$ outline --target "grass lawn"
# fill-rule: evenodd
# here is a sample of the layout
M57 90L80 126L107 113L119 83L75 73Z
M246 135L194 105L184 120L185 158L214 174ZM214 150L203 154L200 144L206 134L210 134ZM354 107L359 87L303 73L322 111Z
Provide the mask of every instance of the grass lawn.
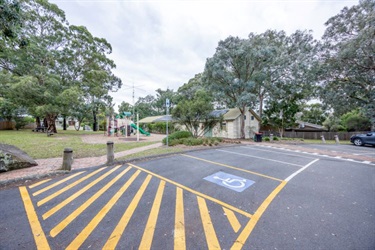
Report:
M80 158L106 155L106 144L92 144L84 143L81 139L81 135L97 133L98 134L103 134L103 132L82 131L68 130L64 131L60 129L57 134L49 137L44 133L33 132L29 129L23 130L0 130L0 143L13 145L23 150L33 158L36 159L62 157L64 148L72 148L74 153L74 158ZM115 143L114 150L117 152L123 151L134 148L153 144L158 142L134 142L130 143Z
M322 141L322 140L306 139L303 140L304 143L315 144L323 144ZM326 144L336 144L336 141L334 140L326 140ZM341 143L339 144L351 144L349 140L343 140L339 142Z

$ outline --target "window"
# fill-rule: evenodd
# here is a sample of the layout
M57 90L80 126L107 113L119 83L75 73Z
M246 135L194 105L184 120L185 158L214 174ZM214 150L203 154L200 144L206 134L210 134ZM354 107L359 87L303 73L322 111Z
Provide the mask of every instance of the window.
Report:
M225 131L227 131L226 122L222 122L221 125L221 129Z

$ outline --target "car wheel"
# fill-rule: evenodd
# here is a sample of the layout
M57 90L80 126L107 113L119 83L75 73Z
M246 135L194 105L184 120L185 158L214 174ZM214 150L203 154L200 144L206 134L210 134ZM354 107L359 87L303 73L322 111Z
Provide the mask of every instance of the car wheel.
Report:
M358 138L357 137L354 141L354 144L357 146L362 146L363 144L362 139Z

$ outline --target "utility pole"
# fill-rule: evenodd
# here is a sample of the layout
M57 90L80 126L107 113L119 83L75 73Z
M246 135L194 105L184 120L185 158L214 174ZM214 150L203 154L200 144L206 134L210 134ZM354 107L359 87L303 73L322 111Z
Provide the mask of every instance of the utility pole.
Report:
M169 109L170 101L167 97L166 102L166 113L167 117L166 124L166 145L168 148L168 131L169 133L168 128L168 121Z

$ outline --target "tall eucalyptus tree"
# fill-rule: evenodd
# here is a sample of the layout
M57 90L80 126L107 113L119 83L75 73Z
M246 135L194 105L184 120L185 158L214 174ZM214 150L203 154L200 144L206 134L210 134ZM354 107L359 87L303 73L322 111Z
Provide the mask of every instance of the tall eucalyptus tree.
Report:
M361 0L359 4L350 8L346 7L342 9L340 13L330 18L326 23L327 27L323 37L324 45L324 49L322 52L322 86L320 94L324 103L333 108L338 116L343 114L355 108L362 108L371 120L375 129L375 0Z

